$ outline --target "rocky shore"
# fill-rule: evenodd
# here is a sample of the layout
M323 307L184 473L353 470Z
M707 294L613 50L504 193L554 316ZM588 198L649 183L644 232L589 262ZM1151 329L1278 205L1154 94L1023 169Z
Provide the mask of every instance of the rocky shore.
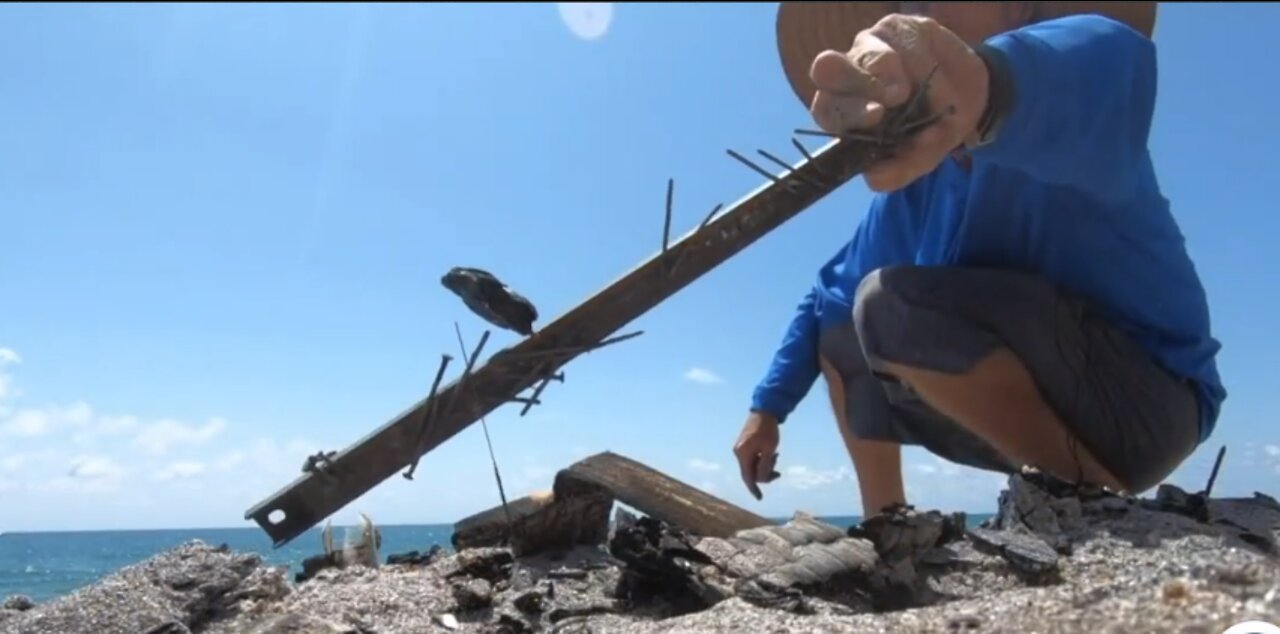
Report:
M1280 623L1280 504L1268 496L1210 500L1165 485L1154 499L1141 500L1077 490L1032 474L1010 477L996 516L980 527L966 528L963 516L893 508L845 531L799 513L784 525L749 528L724 537L699 537L661 519L621 515L598 543L517 556L511 548L487 546L386 557L386 563L324 566L299 581L286 570L264 566L260 557L194 541L124 569L87 588L40 606L13 597L0 606L0 633L305 634L431 632L1042 632L1221 632L1234 623L1254 619Z

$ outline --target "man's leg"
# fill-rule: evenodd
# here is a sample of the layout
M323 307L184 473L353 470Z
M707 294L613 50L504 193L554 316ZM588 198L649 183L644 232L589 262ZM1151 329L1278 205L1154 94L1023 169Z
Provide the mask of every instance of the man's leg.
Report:
M939 455L960 463L984 469L1009 472L1015 469L984 441L929 407L899 386L885 383L871 372L852 322L825 329L820 337L820 361L839 431L856 470L865 518L891 505L906 503L901 462L901 445L906 444L923 445Z
M871 369L898 377L924 401L991 445L1013 462L1032 465L1067 481L1079 480L1137 492L1159 483L1194 449L1198 438L1198 407L1191 386L1161 370L1134 344L1091 312L1085 303L1062 294L1041 279L1015 272L984 269L906 266L882 269L867 276L857 290L854 317L860 339Z

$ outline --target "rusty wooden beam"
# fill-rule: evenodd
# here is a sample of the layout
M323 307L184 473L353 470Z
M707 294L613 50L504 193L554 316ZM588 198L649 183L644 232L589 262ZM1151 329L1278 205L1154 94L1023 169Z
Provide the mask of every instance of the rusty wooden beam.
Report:
M775 524L771 521L627 457L611 452L602 452L582 460L558 473L554 485L554 495L560 499L572 499L607 492L616 500L656 519L672 524L698 536L711 537L728 537L740 531Z
M463 389L456 380L332 457L325 469L302 475L245 513L269 534L277 547L287 543L405 467L572 360L861 173L866 166L883 155L884 145L840 138L812 155L796 144L808 158L777 175L767 172L770 181L542 328L539 332L496 354L470 374Z

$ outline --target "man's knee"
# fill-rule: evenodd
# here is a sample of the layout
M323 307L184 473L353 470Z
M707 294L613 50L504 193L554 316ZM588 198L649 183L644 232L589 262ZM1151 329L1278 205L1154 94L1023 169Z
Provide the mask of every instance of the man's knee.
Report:
M858 284L854 299L853 322L867 360L873 370L884 371L886 362L950 373L965 372L995 345L991 335L974 326L955 303L967 300L936 290L949 282L947 268L902 265L875 269Z
M879 268L868 273L859 284L854 295L853 321L864 350L880 350L886 341L899 339L891 333L910 325L909 316L913 307L907 288L918 283L921 277L926 275L922 267L905 265Z

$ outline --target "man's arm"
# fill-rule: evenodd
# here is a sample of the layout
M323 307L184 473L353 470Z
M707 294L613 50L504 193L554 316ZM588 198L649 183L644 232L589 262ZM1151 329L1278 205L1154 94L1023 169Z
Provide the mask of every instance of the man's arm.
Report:
M818 319L816 312L817 295L818 291L815 286L801 301L765 376L755 389L752 396L751 410L772 415L781 424L807 394L819 372L817 345Z
M1010 99L993 142L974 151L975 156L1021 170L1042 181L1081 188L1111 200L1122 200L1133 194L1137 171L1145 169L1148 137L1154 109L1157 79L1156 51L1152 41L1123 24L1099 15L1076 15L1042 22L990 38L985 46L992 72L992 96L1000 95L1002 81Z

